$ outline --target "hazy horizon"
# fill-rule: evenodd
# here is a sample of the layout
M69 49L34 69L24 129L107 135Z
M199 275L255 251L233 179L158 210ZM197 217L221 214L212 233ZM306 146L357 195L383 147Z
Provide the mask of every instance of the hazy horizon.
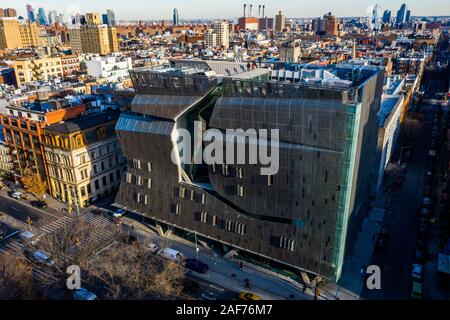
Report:
M173 0L169 2L165 0L153 0L149 1L137 0L120 1L116 0L104 1L95 1L79 0L75 2L71 1L43 0L41 1L3 0L1 6L5 8L10 7L16 9L19 15L26 17L25 5L30 3L35 10L42 6L46 11L55 10L59 13L67 14L77 12L83 13L90 12L105 12L108 8L115 12L116 20L168 20L172 18L173 8L178 8L180 19L200 19L235 18L243 15L243 4L247 2L247 12L249 8L249 4L253 4L253 15L258 16L258 6L265 4L266 8L266 16L273 17L280 9L288 17L296 18L320 16L331 11L334 15L343 17L360 16L366 16L370 5L379 4L382 10L389 9L394 17L401 4L406 3L413 16L450 16L450 0L415 0L411 1L395 0L370 1L364 0L343 0L339 1L323 0L315 4L285 0L271 0L255 2L239 0L217 1L210 1L206 3L200 0Z

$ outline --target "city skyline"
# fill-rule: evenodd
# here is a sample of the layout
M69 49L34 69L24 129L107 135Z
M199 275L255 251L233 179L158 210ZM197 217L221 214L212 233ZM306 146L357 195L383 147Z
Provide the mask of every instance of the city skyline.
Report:
M242 15L244 3L253 4L253 15L257 15L257 5L266 4L266 16L273 17L280 10L287 12L287 18L313 17L320 16L327 12L331 12L337 16L367 16L370 6L377 4L383 9L388 9L394 12L405 2L413 15L424 16L441 16L450 15L450 4L444 0L417 1L404 1L400 0L390 1L361 1L351 0L352 5L343 7L330 0L321 1L320 5L302 4L294 3L284 0L267 1L266 3L254 3L250 1L232 0L225 3L215 2L208 5L201 4L199 0L192 0L188 2L177 0L168 3L161 0L154 0L151 5L141 0L129 0L126 5L116 0L111 0L106 4L102 2L94 3L83 0L78 2L75 6L71 3L66 3L54 0L38 1L20 1L4 0L2 6L15 8L20 16L27 17L25 7L28 3L36 10L40 7L44 7L47 11L54 10L64 14L72 13L78 8L80 13L91 12L102 12L107 9L117 12L117 20L172 20L173 8L178 8L180 20L186 19L235 18Z

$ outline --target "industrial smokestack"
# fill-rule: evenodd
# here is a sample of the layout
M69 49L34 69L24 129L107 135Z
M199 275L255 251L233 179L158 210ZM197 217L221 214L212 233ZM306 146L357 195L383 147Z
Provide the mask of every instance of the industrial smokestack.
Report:
M251 18L252 14L252 4L250 4L250 8L249 15Z
M243 5L244 9L244 17L246 17L246 6L248 5L245 4Z
M265 17L265 5L263 5L262 13L263 17L264 19Z
M258 17L261 18L261 5L259 5L258 12Z

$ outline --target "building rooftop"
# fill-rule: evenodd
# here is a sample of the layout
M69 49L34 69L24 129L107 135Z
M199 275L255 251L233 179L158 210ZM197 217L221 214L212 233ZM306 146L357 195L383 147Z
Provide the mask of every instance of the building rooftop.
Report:
M55 132L68 134L82 130L102 124L111 121L117 120L121 114L116 111L105 111L91 114L74 119L69 121L63 122L46 127L46 130Z
M396 95L394 96L386 96L382 99L380 107L380 109L377 114L377 118L379 126L379 127L383 127L387 119L390 117L391 113L395 108L397 106L401 103L402 97L403 99L402 95Z

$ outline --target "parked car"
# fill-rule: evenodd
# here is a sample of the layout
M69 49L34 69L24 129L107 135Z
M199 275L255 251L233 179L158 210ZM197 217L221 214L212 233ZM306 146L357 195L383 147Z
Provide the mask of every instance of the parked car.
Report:
M35 236L32 232L28 231L23 231L25 232L20 233L19 237L23 242L28 243L34 245L35 245Z
M23 197L23 193L19 192L12 192L11 195L12 198L19 200Z
M385 248L388 236L388 230L383 228L384 229L381 229L379 234L378 237L377 243L376 245L378 249L382 249Z
M200 261L196 259L187 259L185 260L184 261L184 265L187 269L200 273L205 273L209 270L209 266L207 264Z
M413 299L422 299L422 284L416 281L413 281L412 286L412 288L410 296Z
M412 275L411 273L412 278L419 280L422 280L423 272L423 266L420 264L415 263L412 267Z
M148 243L148 247L152 253L157 254L161 248L160 247L159 245L154 243L150 243L149 245Z
M172 248L165 248L161 250L160 250L159 254L163 257L170 260L176 261L180 261L184 260L185 256L180 252Z
M39 250L33 253L33 255L34 259L39 262L49 266L51 266L55 265L55 261L49 257L49 255L43 251Z
M115 213L113 215L114 218L119 219L123 217L125 215L126 211L122 209L117 209Z
M253 293L247 292L241 292L239 295L239 300L262 300L262 298L258 295Z
M75 290L73 294L73 299L76 300L95 300L97 299L97 295L90 291L84 288L80 288L80 289Z
M34 200L36 201L31 201L31 205L34 207L36 207L42 209L47 208L48 206L47 202L46 202L42 200Z

